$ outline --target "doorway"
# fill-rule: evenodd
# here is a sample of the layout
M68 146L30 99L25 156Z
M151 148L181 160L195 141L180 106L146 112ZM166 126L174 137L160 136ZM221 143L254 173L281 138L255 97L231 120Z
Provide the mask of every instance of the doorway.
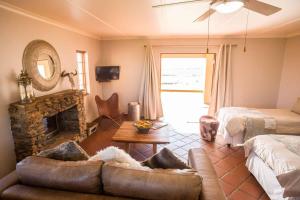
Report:
M189 123L196 124L199 122L199 117L207 114L208 110L209 97L212 74L214 58L214 54L161 54L161 97L165 121L177 126Z

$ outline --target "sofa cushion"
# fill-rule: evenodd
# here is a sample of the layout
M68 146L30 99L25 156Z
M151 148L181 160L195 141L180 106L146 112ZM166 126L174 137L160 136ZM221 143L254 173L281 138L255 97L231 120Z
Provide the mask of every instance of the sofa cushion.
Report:
M148 159L142 162L143 165L152 168L173 169L190 169L190 167L188 166L174 155L169 149L165 148L162 149L162 150Z
M181 199L198 200L199 196L201 192L201 185L202 179L195 171L181 170L152 169L145 170L131 169L115 166L108 164L104 164L102 170L102 176L103 188L104 192L112 195L145 199L151 199L156 200L167 199L171 200L176 199Z
M17 164L16 170L18 177L22 184L36 186L58 189L65 190L80 192L91 193L101 193L101 169L103 162L101 161L62 161L56 160L40 157L35 156L31 156L26 158Z
M128 200L128 198L117 197L109 196L102 194L91 194L75 192L64 191L45 188L28 186L19 184L17 184L7 189L6 189L0 197L1 200Z
M193 148L195 149L190 149L188 154L189 158L189 163L192 168L197 170L198 173L203 177L202 186L201 196L200 200L226 200L225 194L224 193L219 183L217 174L216 173L210 159L204 149L198 148Z
M40 156L58 160L71 161L88 160L89 158L89 156L76 142L72 141L67 141L69 142L65 142L53 148L42 151L37 155Z
M293 106L291 110L296 113L299 114L300 114L300 97L299 97L296 102Z

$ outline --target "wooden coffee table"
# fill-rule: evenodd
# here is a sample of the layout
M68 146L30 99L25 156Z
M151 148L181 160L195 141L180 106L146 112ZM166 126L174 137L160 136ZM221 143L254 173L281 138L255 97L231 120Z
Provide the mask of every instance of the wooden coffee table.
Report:
M126 151L129 152L131 143L137 143L152 144L153 146L153 153L157 153L157 144L166 144L170 143L169 140L168 134L169 130L168 126L163 127L156 130L150 129L149 133L145 134L143 134L137 133L137 130L133 125L134 122L130 121L124 121L121 125L120 127L112 138L113 141L117 142L121 142L126 144Z

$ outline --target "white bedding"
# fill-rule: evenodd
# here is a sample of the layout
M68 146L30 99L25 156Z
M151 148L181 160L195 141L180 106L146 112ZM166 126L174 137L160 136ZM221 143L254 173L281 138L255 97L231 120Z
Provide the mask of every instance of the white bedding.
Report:
M270 198L272 200L286 200L289 198L283 198L283 189L280 185L276 178L276 176L271 168L262 161L256 154L252 152L248 157L246 162L246 166L251 173L252 173L263 188Z
M254 152L258 156L274 171L276 176L298 169L300 169L300 136L282 135L274 135L263 135L257 136L245 142L244 146L246 157L250 152Z
M300 181L299 183L300 176L299 172L300 168L300 136L282 135L275 135L272 134L268 135L260 135L253 138L249 140L244 143L244 147L246 156L248 156L247 162L247 166L249 170L253 173L269 195L270 197L273 195L279 195L280 191L280 188L285 188L281 190L284 197L293 197L297 196L297 198L288 198L291 199L300 199L299 195L300 193ZM273 186L276 191L271 191L271 186L265 183L271 181ZM282 182L282 177L289 181L288 183ZM256 164L262 162L266 167L258 166L262 164ZM260 161L253 157L254 155L259 158ZM269 169L272 171L273 175L267 170ZM276 199L274 196L272 199ZM276 184L278 183L280 187Z
M276 129L276 119L257 110L241 107L223 107L225 108L221 108L217 115L218 119L220 123L219 130L220 133L224 134L225 132L229 134L229 135L233 137L238 134L242 134L244 133L245 125L247 118L259 118L263 119L265 123L264 126L265 129Z
M221 108L217 115L218 120L220 123L218 134L223 135L226 143L234 145L240 144L251 137L245 138L245 130L247 130L247 121L252 118L253 119L261 119L263 123L263 129L254 134L268 134L272 133L281 134L296 134L300 135L300 115L290 111L286 109L253 109L241 107L224 107L226 108Z

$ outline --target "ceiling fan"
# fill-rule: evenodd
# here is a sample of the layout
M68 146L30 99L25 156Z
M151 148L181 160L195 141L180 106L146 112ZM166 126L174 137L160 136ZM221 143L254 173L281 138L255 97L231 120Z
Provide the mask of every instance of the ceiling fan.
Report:
M186 0L188 1L184 1L169 3L163 4L153 5L154 8L168 6L177 5L196 2L202 1L206 1L210 2L210 6L208 11L207 11L196 19L196 20L193 21L196 22L202 21L208 18L208 17L216 12L227 14L225 13L231 13L236 11L243 7L247 9L261 14L267 16L271 15L281 10L281 8L256 0Z

